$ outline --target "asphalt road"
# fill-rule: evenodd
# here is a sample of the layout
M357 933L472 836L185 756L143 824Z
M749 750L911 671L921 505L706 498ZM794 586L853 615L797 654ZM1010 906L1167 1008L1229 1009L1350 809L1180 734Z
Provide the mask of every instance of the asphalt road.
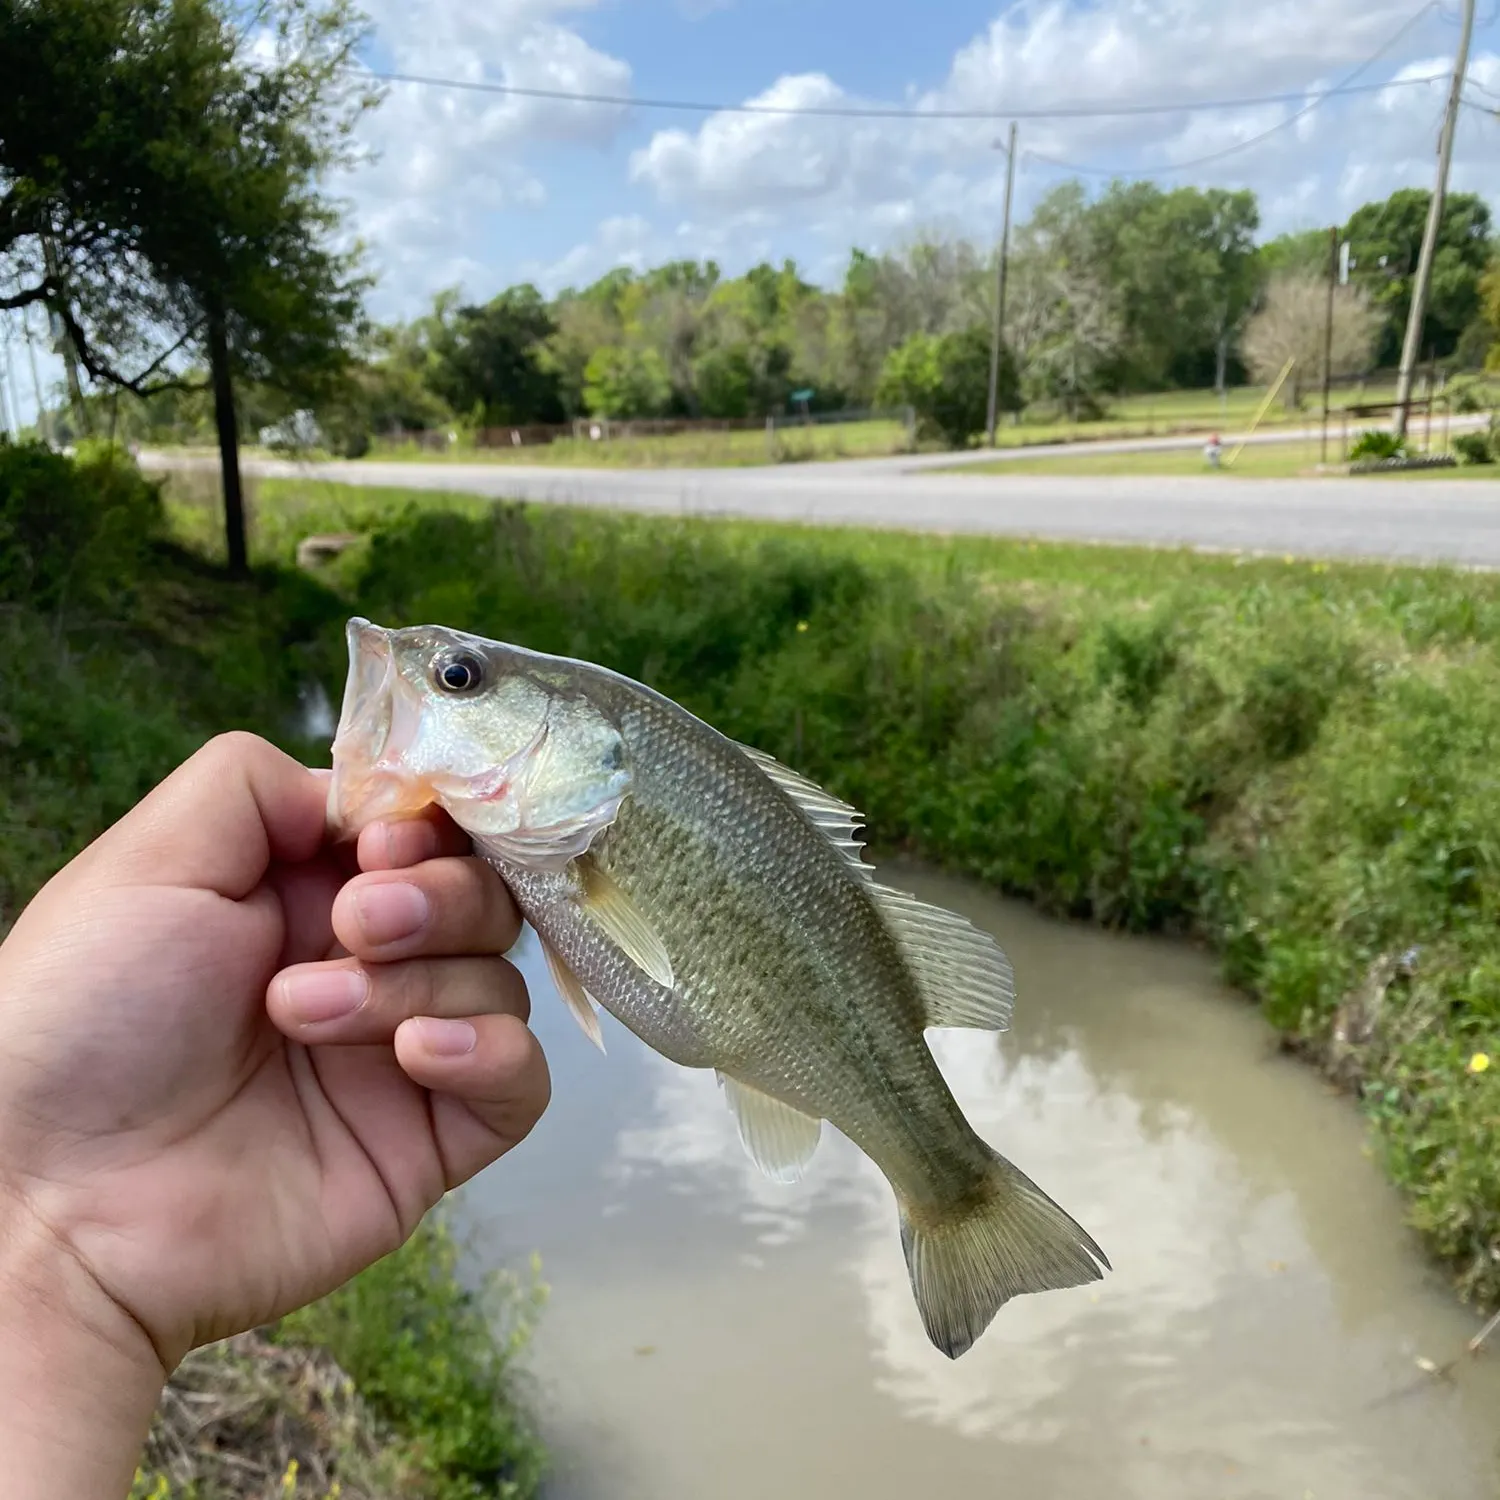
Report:
M246 461L245 472L268 477L309 477L344 483L398 487L692 516L732 516L791 522L1130 543L1320 557L1352 557L1500 567L1500 481L1378 478L1241 479L1230 476L1117 477L940 473L954 463L951 454L935 460L907 457L752 468L645 470L583 469L476 463ZM141 461L158 468L203 464L204 459L148 454ZM1107 445L1122 452L1172 444L1159 438Z

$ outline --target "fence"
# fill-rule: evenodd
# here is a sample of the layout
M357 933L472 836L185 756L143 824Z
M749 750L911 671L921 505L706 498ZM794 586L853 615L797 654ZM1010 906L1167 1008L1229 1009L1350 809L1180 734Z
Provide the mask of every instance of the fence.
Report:
M381 436L390 443L438 452L464 446L485 449L543 446L562 440L605 442L650 438L744 432L766 432L769 441L778 431L882 421L901 424L912 435L916 416L910 407L892 409L876 408L825 412L772 414L763 417L624 419L601 416L578 418L569 423L488 427L466 432L458 428L423 430L395 429Z

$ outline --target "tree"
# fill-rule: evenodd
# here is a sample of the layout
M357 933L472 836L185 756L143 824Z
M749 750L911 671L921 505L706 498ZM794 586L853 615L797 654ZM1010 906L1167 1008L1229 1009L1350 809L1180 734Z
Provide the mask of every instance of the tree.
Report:
M1073 419L1095 409L1109 369L1118 366L1118 353L1124 332L1112 290L1088 269L1056 256L1049 245L1026 235L1013 258L1007 320L1007 337L1017 365L1022 393L1027 400L1050 399L1058 401Z
M887 355L876 395L882 404L911 406L917 415L920 430L955 447L963 447L986 426L991 342L990 329L979 323L941 336L918 331ZM1014 410L1019 405L1015 368L1007 350L1002 349L999 390L1001 409Z
M1382 319L1376 361L1393 365L1399 357L1411 302L1412 284L1431 201L1429 189L1400 189L1382 202L1365 204L1352 215L1344 234L1350 243L1353 280L1366 289ZM1455 193L1445 197L1424 327L1425 346L1441 358L1453 352L1464 330L1478 312L1480 298L1479 282L1491 256L1491 215L1486 202L1475 194Z
M353 121L373 98L350 83L349 62L365 31L348 0L268 0L249 10L232 9L224 0L0 0L0 52L17 70L17 83L0 97L0 250L23 285L3 306L40 301L61 321L73 353L95 382L143 394L211 372L224 479L230 569L246 568L233 385L240 378L279 391L289 406L327 392L345 374L347 345L358 330L363 287L355 255L331 248L338 215L319 192L323 174L347 158Z
M456 411L468 413L484 425L505 426L561 422L564 417L559 378L544 357L544 348L557 327L540 292L530 283L507 289L482 306L446 304L431 336L434 359L431 376L433 387Z
M1268 285L1262 305L1249 322L1244 339L1244 353L1256 378L1267 383L1277 377L1288 360L1295 360L1284 389L1287 409L1299 408L1304 391L1322 384L1329 279L1298 272L1279 273ZM1364 289L1353 285L1334 289L1331 366L1333 376L1362 373L1370 368L1381 323Z
M672 398L672 385L665 359L656 349L648 347L625 348L606 346L595 351L587 366L584 390L585 403L590 414L612 417L653 417L661 415L669 408Z

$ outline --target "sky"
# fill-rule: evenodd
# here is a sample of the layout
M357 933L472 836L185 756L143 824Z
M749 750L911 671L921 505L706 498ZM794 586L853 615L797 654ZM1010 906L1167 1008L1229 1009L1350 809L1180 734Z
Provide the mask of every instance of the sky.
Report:
M412 317L446 286L478 301L524 279L550 293L587 283L618 264L640 268L678 257L713 258L731 275L762 259L794 259L811 281L836 286L853 245L879 251L926 229L998 237L1009 113L1297 96L1293 102L1095 118L1022 118L1014 206L1018 223L1050 185L1077 174L1101 188L1112 175L1256 190L1266 234L1325 225L1404 184L1431 187L1446 81L1407 83L1450 71L1458 36L1458 0L1262 0L1253 6L1210 0L927 0L363 0L375 28L364 57L374 70L647 101L994 112L995 119L829 118L546 100L397 82L359 128L367 163L333 182L379 278L369 306L379 318ZM1500 118L1481 107L1500 109L1500 0L1481 0L1450 186L1500 200ZM1304 113L1308 99L1367 64L1358 82L1389 86L1333 99ZM23 418L30 407L28 379L17 380Z

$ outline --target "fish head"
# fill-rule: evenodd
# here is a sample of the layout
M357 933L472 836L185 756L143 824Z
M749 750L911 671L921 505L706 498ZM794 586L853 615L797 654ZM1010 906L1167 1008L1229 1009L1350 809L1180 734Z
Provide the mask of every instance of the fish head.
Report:
M560 661L437 625L390 630L356 617L347 624L348 676L334 745L328 819L337 832L351 836L373 821L411 816L436 803L485 849L527 869L558 869L584 851L617 814L631 783L622 734Z

